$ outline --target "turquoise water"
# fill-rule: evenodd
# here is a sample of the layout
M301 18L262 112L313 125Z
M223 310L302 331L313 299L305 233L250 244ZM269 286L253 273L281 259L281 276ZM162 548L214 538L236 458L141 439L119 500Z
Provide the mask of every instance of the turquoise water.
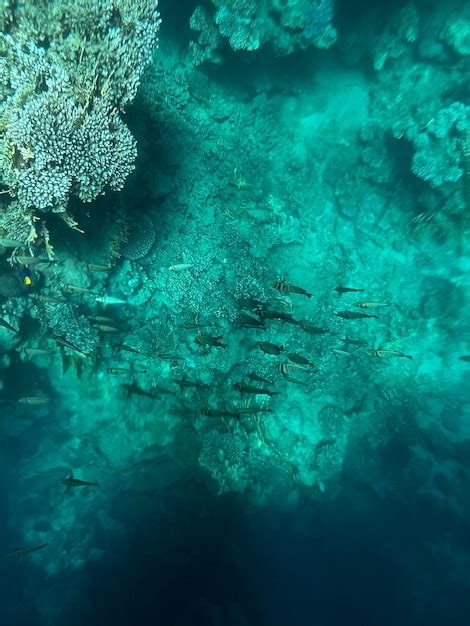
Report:
M470 621L470 472L468 244L470 184L470 3L456 0L383 3L322 0L161 0L158 10L153 0L5 1L0 1L0 416L1 545L0 626L126 625L151 626L416 626L464 626Z

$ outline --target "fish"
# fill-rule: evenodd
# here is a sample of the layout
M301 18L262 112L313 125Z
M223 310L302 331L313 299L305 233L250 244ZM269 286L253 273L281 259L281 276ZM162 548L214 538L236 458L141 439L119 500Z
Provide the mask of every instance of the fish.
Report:
M294 383L299 384L306 386L305 382L291 377L290 375L295 368L303 369L302 366L295 365L287 363L282 363L278 365L278 370L281 375L285 377L285 379L289 381Z
M5 238L0 238L0 246L4 248L13 248L26 247L27 245L28 244L23 241L16 240Z
M36 546L28 547L23 547L15 548L10 552L5 555L6 558L21 558L26 556L30 554L43 549L49 545L47 542Z
M238 319L240 326L246 328L250 328L265 329L265 325L264 325L263 321L253 316L246 313L241 313L238 315Z
M251 310L262 308L266 305L265 304L264 302L258 299L249 297L245 297L238 300L238 304L242 309Z
M133 372L133 368L117 367L108 367L106 371L110 374L116 375L127 374Z
M116 347L121 350L134 354L136 354L144 356L149 356L147 353L143 352L132 346L126 345L128 344L124 344L118 343L120 344L116 344Z
M345 350L340 349L336 348L333 348L332 351L335 355L340 356L351 356L351 353Z
M206 384L196 381L191 381L185 378L184 378L179 379L174 381L181 389L186 388L193 388L202 389L206 390L210 388L210 386Z
M74 293L93 293L91 289L72 284L66 284L63 286L65 290Z
M368 342L363 340L355 339L346 337L341 339L341 342L347 345L364 346L368 345Z
M363 292L366 290L364 289L359 289L341 286L338 286L334 288L334 292L335 291L340 294L358 292Z
M73 352L81 358L87 358L90 356L84 352L64 337L58 335L54 335L54 339L58 344L63 346L67 348Z
M175 264L168 267L169 270L175 272L179 272L184 271L190 269L194 267L194 264L188 263L181 263L179 264Z
M301 325L301 322L297 321L291 314L279 311L271 311L267 309L258 309L258 315L263 319L277 319L289 323L296 325Z
M20 332L16 329L10 324L5 320L2 318L0 318L0 327L6 328L8 330L16 334L17 334Z
M122 330L114 326L108 324L102 323L93 323L92 326L101 332L110 333L122 332Z
M71 488L88 487L100 487L99 483L86 481L74 478L72 471L66 479L60 479L60 483L66 487L66 494Z
M312 294L308 292L304 289L284 281L280 280L281 281L276 281L272 286L280 292L280 293L291 294L305 295L306 297L311 298Z
M215 336L204 334L200 334L195 337L194 342L200 346L205 347L209 346L210 347L219 347L225 349L228 345L221 342L223 336Z
M37 348L21 348L16 350L21 353L31 357L36 356L51 356L51 354L48 350Z
M25 396L18 399L19 403L31 406L39 406L44 405L49 403L49 398L44 396Z
M279 392L272 391L267 389L251 386L246 384L242 382L238 382L233 385L233 388L241 394L248 394L267 395L271 397L278 394Z
M312 335L319 335L328 333L328 329L322 327L318 327L307 322L301 322L300 325L302 329Z
M390 305L392 304L388 303L369 301L359 301L354 303L353 302L353 306L357 308L376 308L387 307L392 306Z
M340 311L336 313L337 316L346 319L351 319L349 320L368 318L377 318L379 317L375 315L371 315L363 313L351 311Z
M133 367L129 368L123 367L108 367L106 371L110 374L115 375L121 375L131 373L146 373L148 369L142 368L137 368Z
M270 342L266 342L262 341L264 342L259 342L258 345L262 351L266 354L275 356L279 356L284 350L284 348L281 344L281 346L274 344Z
M289 375L295 371L296 370L300 370L308 372L310 371L308 367L300 364L283 362L283 363L278 364L277 368L279 372L283 375Z
M299 355L295 353L289 353L286 355L288 360L295 364L303 366L307 366L314 367L314 363L305 357L301 355Z
M181 361L185 361L185 358L186 357L168 353L159 353L155 354L155 357L160 359L163 360L173 361L177 360Z
M120 298L104 295L106 296L99 296L95 297L95 301L106 306L109 305L126 305L130 304L129 301Z
M23 256L19 255L21 256L15 256L15 261L22 265L29 266L35 266L43 263L50 264L51 262L50 260L46 258L27 256Z
M275 384L271 381L255 373L251 372L247 374L247 378L252 381L261 383L269 385Z
M106 316L96 315L98 316L89 316L88 319L92 322L108 324L114 324L116 320L110 317Z
M369 353L372 356L380 357L387 356L391 356L405 358L411 360L414 358L410 355L408 355L398 351L376 349L378 350L370 350Z
M461 355L463 356L459 356L459 360L461 360L465 362L470 362L470 355Z
M158 397L154 393L145 390L139 387L135 383L129 384L124 384L120 385L126 390L128 398L132 394L156 400Z
M158 385L157 385L150 388L149 393L153 394L153 398L158 399L158 395L169 395L174 396L176 395L174 391L165 388Z
M228 417L239 418L241 413L237 412L231 411L227 409L213 409L206 407L201 410L201 414L207 417Z
M107 272L111 271L112 267L108 265L89 262L86 265L87 269L92 272Z

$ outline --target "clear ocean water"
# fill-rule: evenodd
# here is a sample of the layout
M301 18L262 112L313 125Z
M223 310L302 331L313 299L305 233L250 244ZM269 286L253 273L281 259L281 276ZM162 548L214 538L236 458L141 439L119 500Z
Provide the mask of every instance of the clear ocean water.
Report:
M470 2L466 0L358 0L152 0L0 0L0 543L0 626L467 626L470 622L470 306L469 302L470 130Z

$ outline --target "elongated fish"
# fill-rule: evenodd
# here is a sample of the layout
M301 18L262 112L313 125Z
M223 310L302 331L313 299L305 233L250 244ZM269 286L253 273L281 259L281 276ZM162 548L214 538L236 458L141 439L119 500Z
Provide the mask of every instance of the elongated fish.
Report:
M359 289L342 286L338 286L333 289L339 294L349 293L358 292L363 292L366 290L364 289Z
M241 394L244 394L267 395L271 397L280 393L270 390L249 385L242 382L238 382L233 385L233 388Z
M31 547L21 547L13 549L13 550L5 555L6 558L21 558L26 556L32 553L43 549L48 546L48 543L44 543L39 545Z
M359 301L354 303L353 302L353 306L357 308L377 308L388 307L392 305L389 303L380 302L372 301Z
M345 319L353 320L367 318L378 318L378 316L369 314L352 311L340 311L336 313L337 316L342 318Z
M69 475L66 479L60 479L60 483L66 487L66 493L71 489L75 488L86 487L100 487L99 483L86 481L74 478L72 471Z

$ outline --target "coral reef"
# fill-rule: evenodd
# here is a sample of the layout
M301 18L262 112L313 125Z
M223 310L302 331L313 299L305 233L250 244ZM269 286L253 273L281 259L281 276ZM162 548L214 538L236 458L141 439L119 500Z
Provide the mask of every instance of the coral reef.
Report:
M287 55L297 50L311 47L328 48L334 44L337 38L337 32L333 24L335 4L333 0L291 0L284 2L277 0L211 0L215 8L209 9L203 6L198 6L193 13L190 23L193 30L199 33L197 41L190 44L194 64L199 65L207 61L218 63L222 62L224 42L228 42L231 49L235 51L255 51L269 44L278 55Z
M149 0L134 2L126 0L108 0L98 3L82 0L72 3L61 0L33 2L18 2L4 7L3 14L9 23L8 29L0 34L0 84L1 88L0 175L1 183L15 201L2 209L1 223L2 236L30 246L41 234L46 212L65 213L71 194L88 203L108 189L120 190L134 166L136 143L120 114L135 96L142 72L149 60L156 45L160 21L156 2ZM11 225L12 221L26 224L24 228ZM15 218L10 220L9 213L15 213ZM76 226L72 219L67 221L71 225Z

